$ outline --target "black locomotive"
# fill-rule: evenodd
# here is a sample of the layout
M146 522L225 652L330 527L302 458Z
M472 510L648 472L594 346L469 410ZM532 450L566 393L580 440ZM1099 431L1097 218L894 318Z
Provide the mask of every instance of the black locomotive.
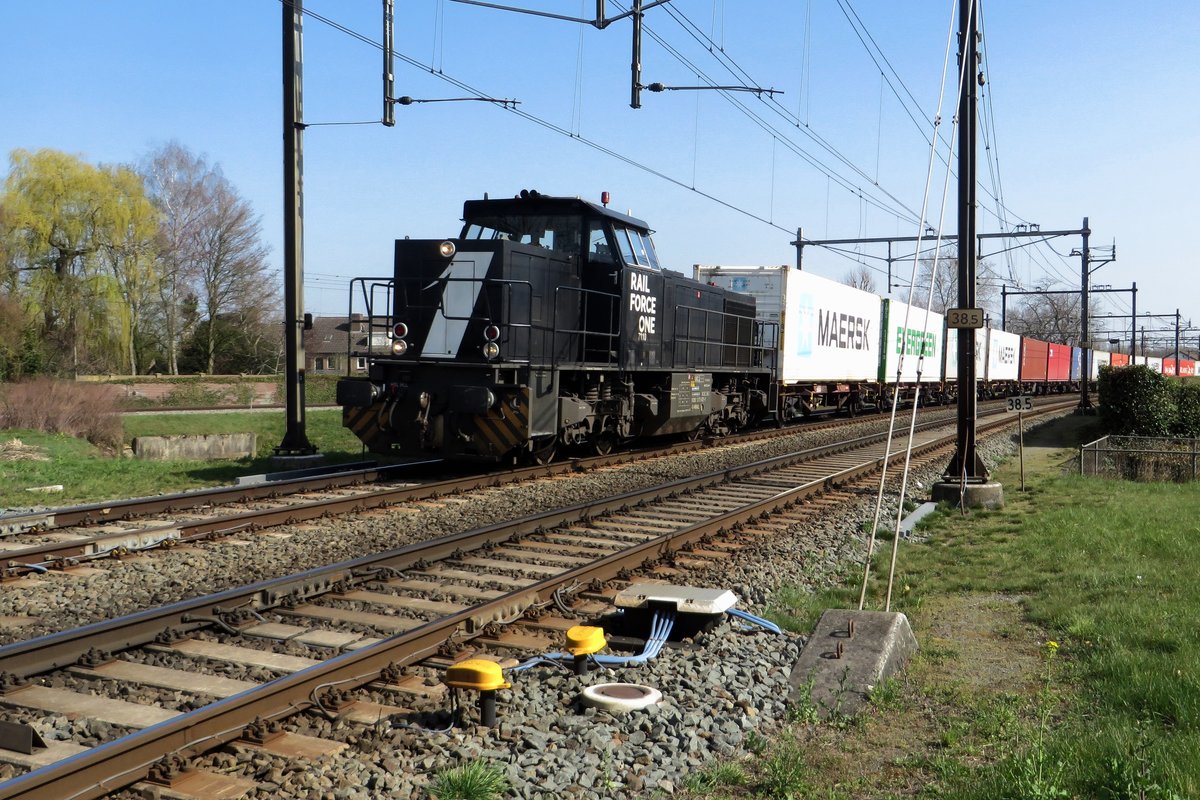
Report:
M647 223L590 202L523 191L517 198L466 201L463 230L456 240L396 240L394 276L390 279L355 279L366 299L371 330L366 350L351 354L367 359L368 377L341 379L336 390L346 424L373 452L492 461L550 459L562 447L603 454L631 439L669 434L720 435L755 423L769 412L773 381L771 335L755 317L755 299L660 268Z

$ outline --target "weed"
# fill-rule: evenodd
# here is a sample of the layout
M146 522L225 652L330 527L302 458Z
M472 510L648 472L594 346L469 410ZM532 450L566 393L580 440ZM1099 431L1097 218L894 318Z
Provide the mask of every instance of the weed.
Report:
M508 781L501 769L481 761L474 761L442 772L436 776L430 788L430 794L437 800L494 800L503 796L509 787Z
M803 751L794 739L787 739L780 743L770 755L763 766L764 788L771 798L789 798L803 796L809 789L809 771L804 759Z
M789 722L810 725L817 725L820 721L820 715L819 710L813 700L812 691L815 684L815 677L811 676L807 680L795 689L789 699L787 710L787 718Z
M869 702L875 707L885 710L897 707L901 700L901 688L898 680L893 676L882 679L879 683L868 687L867 697Z
M741 764L734 762L724 762L707 766L699 773L689 776L686 780L685 785L688 790L695 792L707 792L721 786L743 786L749 781Z
M1038 723L1034 730L1033 740L1026 752L1014 761L1012 771L1012 784L1019 797L1034 800L1046 800L1069 797L1070 793L1063 787L1066 765L1062 760L1057 760L1050 754L1046 741L1052 710L1052 690L1054 661L1059 649L1059 644L1052 640L1046 643L1045 652L1046 668L1045 683L1039 698Z
M759 732L752 730L745 736L744 745L745 749L749 752L756 755L762 755L767 749L770 743Z

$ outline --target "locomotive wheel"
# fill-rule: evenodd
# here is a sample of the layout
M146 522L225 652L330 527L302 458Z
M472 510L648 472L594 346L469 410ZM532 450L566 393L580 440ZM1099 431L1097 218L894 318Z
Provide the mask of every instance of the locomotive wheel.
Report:
M598 455L608 455L613 451L617 443L617 438L615 432L605 430L595 436L592 442L593 451Z
M533 442L533 448L528 454L528 459L534 464L541 466L550 464L556 458L557 444L557 440L553 436L543 443Z

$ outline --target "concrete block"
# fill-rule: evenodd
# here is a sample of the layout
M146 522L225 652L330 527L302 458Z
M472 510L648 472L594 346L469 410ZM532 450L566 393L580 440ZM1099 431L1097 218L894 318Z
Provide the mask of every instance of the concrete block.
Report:
M1002 484L993 481L979 482L967 482L964 486L961 482L950 481L934 483L931 492L933 502L947 502L955 507L996 509L1003 507L1003 493Z
M921 504L911 513L900 522L900 530L902 537L906 538L910 536L918 523L924 518L933 512L937 509L937 504L932 502L927 502Z
M136 437L132 443L134 456L141 459L162 460L210 460L252 457L256 456L256 433L236 433L231 434L177 435Z
M917 650L917 642L905 615L897 612L828 609L822 615L813 634L806 644L792 670L789 682L793 688L788 700L793 704L811 703L822 717L856 714L865 703L871 688L900 670Z

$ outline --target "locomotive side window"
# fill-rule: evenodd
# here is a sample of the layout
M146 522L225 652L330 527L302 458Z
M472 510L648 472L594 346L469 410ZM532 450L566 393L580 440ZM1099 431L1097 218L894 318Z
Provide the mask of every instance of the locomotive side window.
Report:
M642 266L656 270L660 269L653 245L648 235L636 230L621 227L617 227L614 232L620 248L623 259L626 264Z
M632 245L630 244L628 231L624 228L616 228L614 232L622 257L623 262L627 264L634 265L638 263L634 255L634 251Z
M645 233L640 234L644 250L648 258L647 265L656 270L660 270L660 267L654 246L649 234Z
M597 221L592 221L589 226L588 258L592 264L613 265L617 264L607 233L607 227L604 223Z

